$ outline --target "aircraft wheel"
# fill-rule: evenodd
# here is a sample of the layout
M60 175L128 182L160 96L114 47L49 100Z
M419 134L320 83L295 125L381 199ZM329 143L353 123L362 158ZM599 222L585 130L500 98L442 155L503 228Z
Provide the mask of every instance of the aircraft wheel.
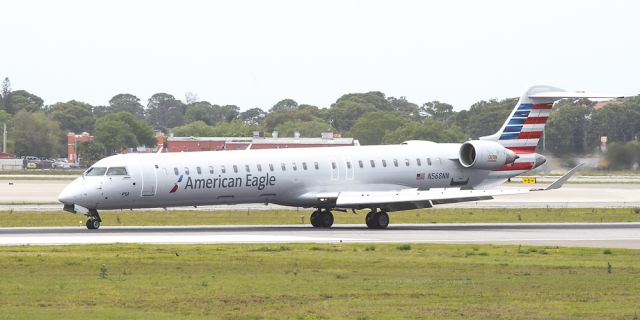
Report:
M383 212L378 213L376 216L376 220L377 228L381 229L385 229L388 227L390 219L387 213L383 211Z
M93 230L95 229L99 229L100 225L100 221L99 221L96 219L88 219L86 223L86 227L89 229Z
M320 226L324 228L330 228L332 225L334 221L334 217L332 213L330 211L326 210L327 211L323 211L320 215Z
M377 214L372 211L371 211L366 215L365 222L367 226L367 227L372 229L376 227L374 219L373 218Z
M312 226L317 228L320 227L320 213L319 211L315 211L311 214L310 219L310 221Z

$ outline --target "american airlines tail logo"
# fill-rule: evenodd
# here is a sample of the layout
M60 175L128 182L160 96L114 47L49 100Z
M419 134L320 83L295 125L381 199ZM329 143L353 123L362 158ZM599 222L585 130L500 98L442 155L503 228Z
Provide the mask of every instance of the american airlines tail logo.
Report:
M175 193L177 190L179 186L179 184L182 180L183 179L183 175L180 175L177 181L177 182L174 183L174 185L170 191L170 193Z

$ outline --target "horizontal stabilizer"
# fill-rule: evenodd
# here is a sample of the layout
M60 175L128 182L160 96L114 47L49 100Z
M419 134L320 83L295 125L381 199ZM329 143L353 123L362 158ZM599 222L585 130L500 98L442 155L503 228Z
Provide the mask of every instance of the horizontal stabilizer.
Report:
M624 98L623 96L619 96L608 94L604 94L584 92L557 91L548 91L544 92L537 92L527 96L532 99L547 98L555 99L568 98Z

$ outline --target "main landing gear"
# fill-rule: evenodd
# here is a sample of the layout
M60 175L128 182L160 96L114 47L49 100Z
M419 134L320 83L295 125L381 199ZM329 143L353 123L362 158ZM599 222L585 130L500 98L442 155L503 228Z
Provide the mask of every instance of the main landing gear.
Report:
M89 229L93 230L95 229L99 229L101 221L102 221L96 209L90 209L87 214L86 214L89 218L86 223L86 227Z
M330 228L334 222L334 218L332 212L327 209L318 209L311 214L310 220L313 227L318 228Z
M389 216L386 210L377 211L375 208L366 215L365 221L368 228L373 229L386 229L389 224ZM334 219L333 215L330 210L326 209L321 209L319 208L311 214L310 220L313 227L318 228L329 228L333 225Z
M389 221L389 217L386 211L382 211L378 212L375 208L367 214L365 220L367 227L371 229L384 229L388 227Z

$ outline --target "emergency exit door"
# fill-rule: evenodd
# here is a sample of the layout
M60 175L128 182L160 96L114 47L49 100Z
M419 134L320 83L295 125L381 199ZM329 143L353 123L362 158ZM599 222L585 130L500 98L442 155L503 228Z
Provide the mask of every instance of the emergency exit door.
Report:
M157 184L157 170L155 166L144 165L140 166L140 170L142 179L142 187L141 196L154 196L156 192Z

